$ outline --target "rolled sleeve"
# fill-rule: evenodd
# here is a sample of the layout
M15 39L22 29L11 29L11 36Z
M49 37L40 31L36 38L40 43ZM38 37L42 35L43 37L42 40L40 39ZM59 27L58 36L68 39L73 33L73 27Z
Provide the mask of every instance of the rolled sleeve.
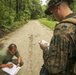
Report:
M18 51L18 49L15 54L16 58L17 57L20 55Z

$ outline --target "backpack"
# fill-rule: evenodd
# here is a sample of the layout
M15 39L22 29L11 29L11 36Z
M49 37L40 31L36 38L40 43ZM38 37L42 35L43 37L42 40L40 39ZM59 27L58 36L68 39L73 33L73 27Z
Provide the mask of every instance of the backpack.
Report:
M64 24L66 22L75 24L76 26L76 19L74 18L69 18L62 20L62 22L59 22L62 23L63 22Z

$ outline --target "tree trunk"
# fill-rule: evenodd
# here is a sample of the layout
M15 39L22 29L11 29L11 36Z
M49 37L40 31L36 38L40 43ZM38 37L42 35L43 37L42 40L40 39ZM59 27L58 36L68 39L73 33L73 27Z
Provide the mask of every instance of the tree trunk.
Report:
M19 20L19 0L16 0L16 19Z

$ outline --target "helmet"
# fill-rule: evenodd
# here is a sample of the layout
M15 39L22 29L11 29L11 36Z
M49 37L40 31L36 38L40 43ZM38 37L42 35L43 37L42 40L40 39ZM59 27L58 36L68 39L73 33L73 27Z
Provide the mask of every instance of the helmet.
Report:
M50 8L61 3L63 0L51 0L48 2L48 6L46 10L45 11L46 16L47 15L51 15Z

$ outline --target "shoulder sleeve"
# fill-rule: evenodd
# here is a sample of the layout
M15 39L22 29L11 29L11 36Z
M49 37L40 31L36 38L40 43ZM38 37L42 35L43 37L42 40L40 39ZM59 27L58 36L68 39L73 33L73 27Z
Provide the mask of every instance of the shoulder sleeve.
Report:
M15 54L16 58L17 57L20 55L18 51L18 49Z
M45 66L48 70L50 73L57 73L64 70L66 66L67 60L68 51L69 45L69 41L65 34L64 33L61 29L62 28L56 27L58 28L55 28L53 37L52 38L50 43L50 47L48 51L44 50L43 51L43 57Z
M4 57L0 55L0 63L1 65L4 59Z
M2 64L2 60L0 58L0 64Z
M3 48L0 52L0 64L2 64L5 59L7 55L7 48Z

